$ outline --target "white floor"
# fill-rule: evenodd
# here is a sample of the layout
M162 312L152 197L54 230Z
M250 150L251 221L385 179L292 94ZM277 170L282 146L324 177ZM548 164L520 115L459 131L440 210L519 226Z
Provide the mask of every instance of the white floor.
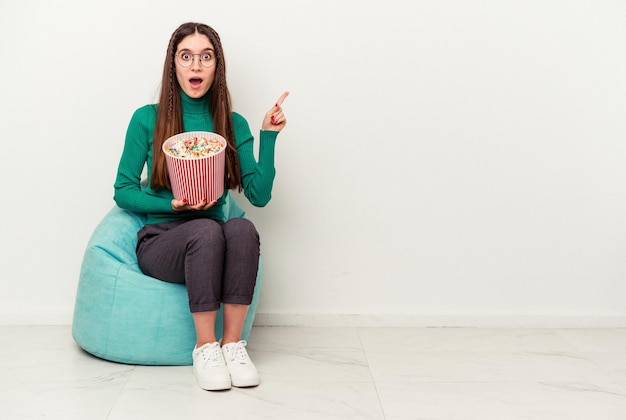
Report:
M71 340L70 327L0 326L0 419L219 419L384 419L388 420L491 419L601 420L626 419L626 329L561 329L295 328L254 328L248 349L261 374L261 385L256 388L209 392L197 388L190 367L155 367L122 365L97 359L85 353Z

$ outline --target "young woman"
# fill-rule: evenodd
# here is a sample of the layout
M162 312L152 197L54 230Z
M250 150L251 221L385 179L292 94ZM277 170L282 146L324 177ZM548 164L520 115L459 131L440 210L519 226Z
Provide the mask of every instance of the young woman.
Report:
M252 301L258 267L260 241L256 229L248 219L239 218L227 220L223 210L225 195L215 201L194 203L173 199L162 144L169 137L185 131L211 131L222 135L227 141L225 172L225 194L231 189L242 191L252 205L262 207L270 200L275 173L274 153L277 136L287 123L281 105L288 93L284 93L265 115L261 126L258 162L253 155L253 137L245 119L233 111L227 86L224 54L218 34L209 26L198 23L185 23L174 32L170 40L165 61L159 102L139 108L133 115L129 124L115 184L115 202L122 208L147 214L147 225L138 232L137 256L140 267L145 274L164 281L186 284L197 340L193 353L193 370L200 387L207 390L218 390L259 385L259 375L245 349L246 343L240 338L248 307ZM215 333L216 313L223 304L223 337L219 343ZM142 189L141 178L144 164L147 168L148 185Z

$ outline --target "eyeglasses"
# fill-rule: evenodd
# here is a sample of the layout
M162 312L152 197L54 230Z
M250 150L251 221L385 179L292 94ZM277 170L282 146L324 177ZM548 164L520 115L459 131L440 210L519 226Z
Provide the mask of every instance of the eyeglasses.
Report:
M199 57L200 63L204 68L209 68L214 66L216 61L214 56L210 52L205 52L201 54L192 54L187 51L183 51L175 55L178 64L182 67L187 68L193 65L195 55Z

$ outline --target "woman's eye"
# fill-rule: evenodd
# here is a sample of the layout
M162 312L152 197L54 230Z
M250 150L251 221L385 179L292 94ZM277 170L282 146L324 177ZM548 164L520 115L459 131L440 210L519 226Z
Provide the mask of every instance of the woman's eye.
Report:
M191 60L192 57L191 54L187 53L183 53L181 56L182 60L187 61Z
M210 61L212 57L210 54L206 53L202 55L201 59L204 61Z

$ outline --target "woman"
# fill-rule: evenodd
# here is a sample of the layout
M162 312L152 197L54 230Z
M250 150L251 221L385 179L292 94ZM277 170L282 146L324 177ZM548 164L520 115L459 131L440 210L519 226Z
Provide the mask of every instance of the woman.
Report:
M227 139L225 171L225 195L229 188L241 190L253 205L263 207L270 199L275 172L274 152L277 135L287 124L281 105L288 93L284 93L264 117L260 134L259 158L257 163L253 153L253 137L245 118L231 110L231 102L226 80L224 54L218 34L206 24L185 23L174 32L170 40L165 61L159 102L137 109L130 121L115 183L115 202L122 208L147 214L147 225L138 232L137 256L140 267L145 274L164 281L186 283L197 339L192 355L194 373L200 387L207 390L218 390L259 385L259 375L240 338L248 307L252 301L259 260L259 236L253 224L247 219L239 218L226 220L223 208L226 195L215 201L194 203L173 199L162 144L170 136L186 131L213 131ZM216 313L222 303L224 320L222 341L218 342L215 332ZM143 190L140 183L144 164L147 168L148 185Z

